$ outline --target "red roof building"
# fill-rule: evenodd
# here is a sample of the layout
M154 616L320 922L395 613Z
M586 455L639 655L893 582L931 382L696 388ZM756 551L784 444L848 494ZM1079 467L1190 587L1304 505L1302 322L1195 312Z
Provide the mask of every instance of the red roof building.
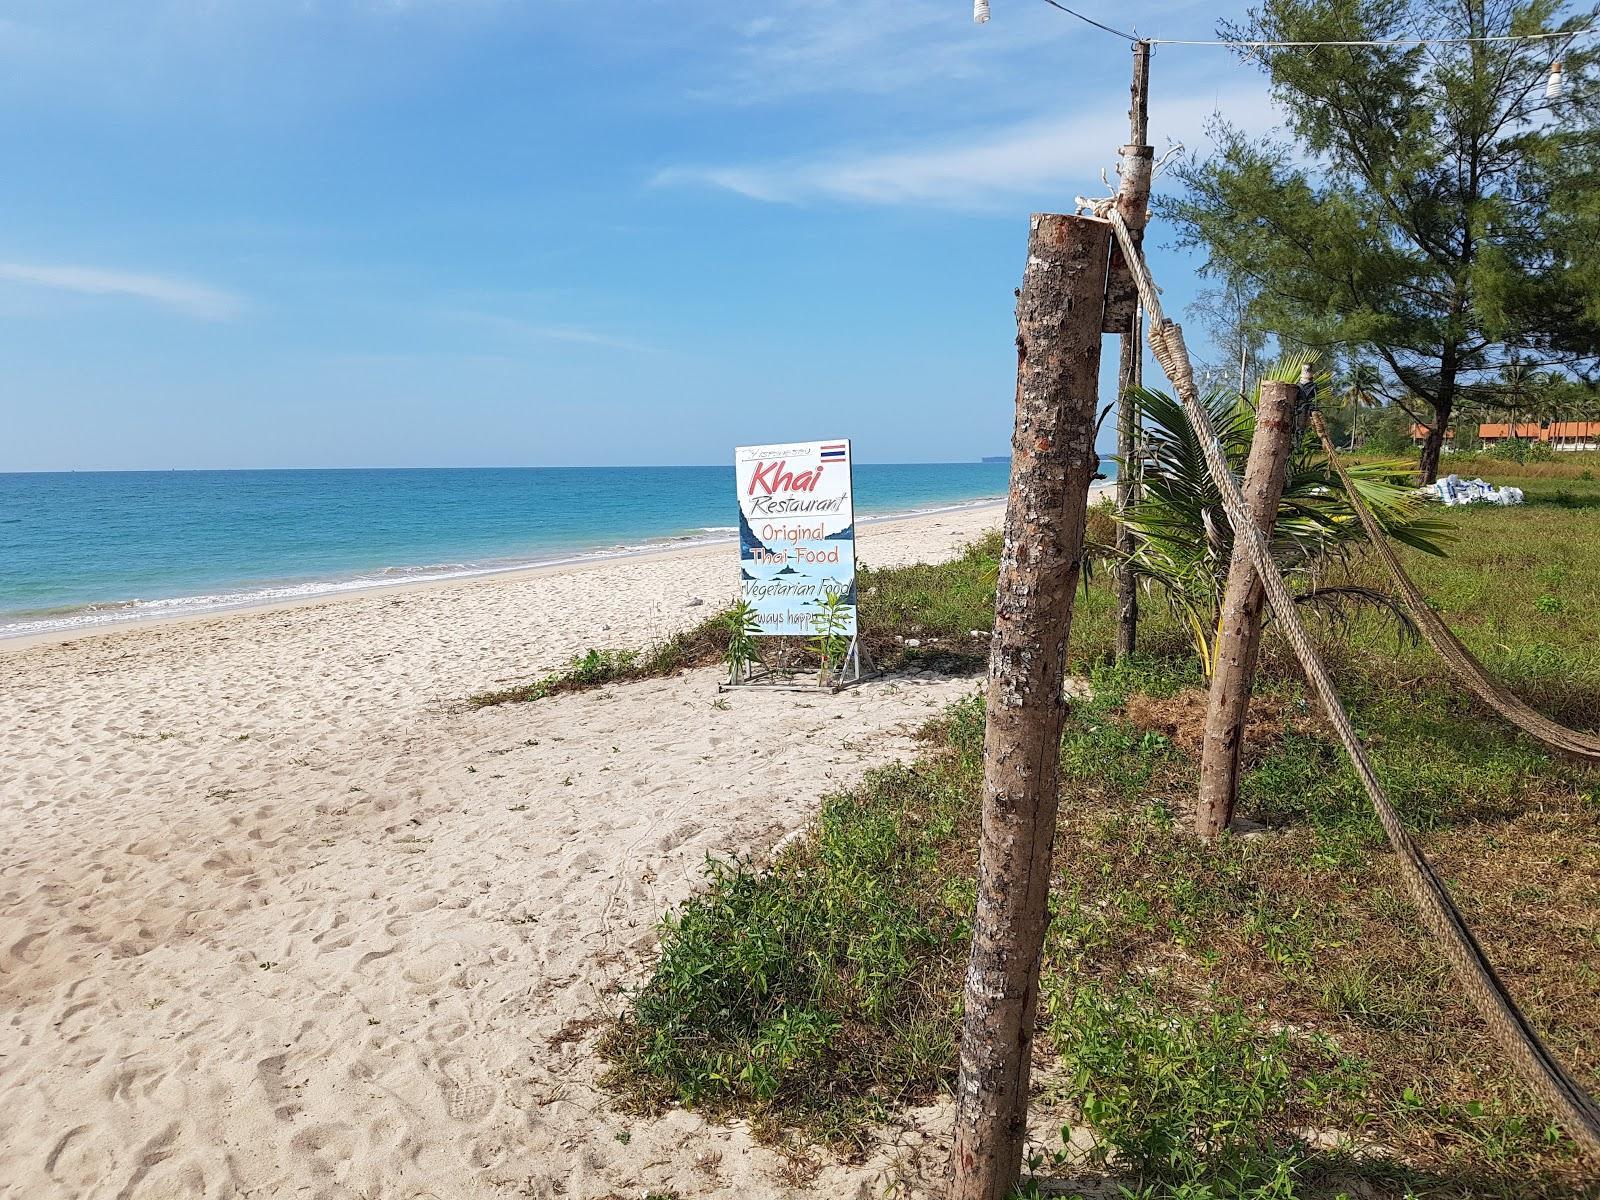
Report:
M1545 443L1556 451L1600 450L1600 421L1549 421L1517 423L1514 427L1508 423L1479 423L1478 428L1478 439L1485 448L1515 437L1524 441ZM1411 427L1411 436L1414 444L1421 445L1428 434L1427 426L1414 423ZM1447 443L1454 443L1454 428L1447 430Z
M1600 421L1548 421L1518 423L1514 427L1508 423L1483 423L1478 426L1479 440L1483 445L1490 446L1507 440L1514 436L1520 440L1543 442L1555 450L1600 450Z

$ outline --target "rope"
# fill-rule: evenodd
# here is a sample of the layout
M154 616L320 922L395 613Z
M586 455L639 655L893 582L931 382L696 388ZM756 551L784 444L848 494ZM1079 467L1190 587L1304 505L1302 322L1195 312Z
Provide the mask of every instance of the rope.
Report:
M1102 23L1070 8L1056 0L1044 0L1047 4L1096 28L1136 44L1141 40L1136 35L1122 31Z
M1113 209L1108 217L1133 275L1149 319L1148 338L1155 356L1175 388L1195 432L1235 534L1236 545L1244 545L1278 621L1366 791L1399 862L1406 887L1425 925L1437 938L1460 983L1525 1084L1550 1106L1572 1138L1590 1153L1600 1153L1600 1108L1553 1056L1511 998L1433 868L1409 834L1386 795L1271 554L1268 543L1248 509L1199 398L1180 326L1166 318L1147 266L1120 214Z
M1600 736L1567 727L1547 718L1496 683L1444 621L1428 604L1425 596L1404 569L1377 522L1357 492L1334 447L1321 414L1313 412L1312 423L1371 542L1394 579L1405 606L1429 643L1464 686L1502 717L1551 750L1586 762L1600 764Z

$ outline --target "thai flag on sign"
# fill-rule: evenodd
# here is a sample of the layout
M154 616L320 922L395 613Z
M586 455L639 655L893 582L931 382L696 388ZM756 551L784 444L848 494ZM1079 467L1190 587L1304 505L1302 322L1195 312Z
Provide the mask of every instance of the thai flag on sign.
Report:
M842 442L838 443L827 443L821 444L821 458L824 462L845 460L847 456L847 443Z

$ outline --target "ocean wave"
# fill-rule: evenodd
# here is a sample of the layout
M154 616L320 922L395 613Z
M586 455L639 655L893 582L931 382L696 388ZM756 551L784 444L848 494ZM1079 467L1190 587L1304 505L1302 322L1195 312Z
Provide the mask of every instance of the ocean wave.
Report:
M318 580L164 598L119 600L0 616L0 639L82 630L140 621L247 609L430 582L447 582L586 562L731 541L733 529L713 537L689 535L575 551L561 555L482 563L458 563L384 567L353 578Z
M163 598L116 600L0 616L0 640L98 628L139 622L271 606L421 583L444 582L725 543L733 539L738 526L707 526L692 533L569 552L557 555L490 562L465 562L383 567L349 578L311 580ZM875 523L990 506L1003 497L986 497L966 501L859 516L861 523Z

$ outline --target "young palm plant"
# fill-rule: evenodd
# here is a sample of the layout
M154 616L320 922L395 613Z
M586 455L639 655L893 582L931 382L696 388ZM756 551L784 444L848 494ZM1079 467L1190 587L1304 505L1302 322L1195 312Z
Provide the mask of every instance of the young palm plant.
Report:
M1233 532L1203 458L1200 441L1180 402L1164 392L1141 388L1129 393L1144 419L1145 441L1138 466L1143 493L1122 518L1135 535L1128 566L1147 588L1161 593L1187 626L1207 677L1213 671L1217 627L1233 546ZM1347 616L1355 606L1373 606L1391 616L1407 636L1415 632L1396 599L1369 587L1324 584L1329 569L1361 545L1365 533L1324 453L1313 437L1306 437L1292 455L1271 541L1275 560L1296 593L1296 600L1335 620ZM1349 466L1356 489L1390 537L1430 553L1441 554L1445 527L1428 512L1427 501L1404 480L1413 468L1402 462L1373 462ZM1254 406L1243 403L1236 392L1214 389L1201 397L1233 474L1242 477L1255 425ZM1311 355L1291 355L1280 361L1264 378L1294 382L1316 360ZM1331 379L1325 374L1316 380L1318 395L1331 395Z

